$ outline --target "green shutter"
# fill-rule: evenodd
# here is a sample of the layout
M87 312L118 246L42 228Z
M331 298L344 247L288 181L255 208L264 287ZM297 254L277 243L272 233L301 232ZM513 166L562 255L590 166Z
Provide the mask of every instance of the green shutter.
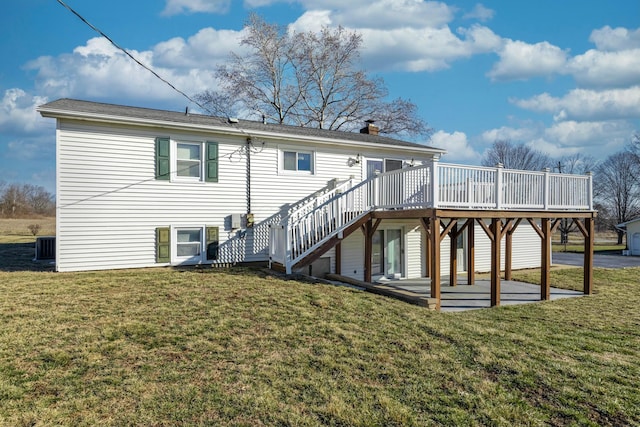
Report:
M219 227L215 226L206 226L206 250L207 260L218 260L219 236Z
M205 181L210 182L218 182L218 142L206 142L206 153L205 176Z
M170 227L162 227L160 228L156 228L156 263L166 263L170 262Z
M161 180L170 180L170 142L169 138L156 138L155 143L156 171L156 179Z

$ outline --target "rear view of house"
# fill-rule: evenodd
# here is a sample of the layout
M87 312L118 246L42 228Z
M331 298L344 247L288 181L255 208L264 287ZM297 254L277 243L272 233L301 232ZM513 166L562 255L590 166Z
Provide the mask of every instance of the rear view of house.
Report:
M586 234L592 221L591 177L450 165L439 161L445 150L380 136L371 122L358 133L322 130L65 99L40 106L42 116L56 118L57 212L56 271L69 271L199 264L267 263L290 272L298 270L319 274L332 271L363 281L438 276L441 269L451 273L534 267L544 264L555 219L564 218L586 221Z

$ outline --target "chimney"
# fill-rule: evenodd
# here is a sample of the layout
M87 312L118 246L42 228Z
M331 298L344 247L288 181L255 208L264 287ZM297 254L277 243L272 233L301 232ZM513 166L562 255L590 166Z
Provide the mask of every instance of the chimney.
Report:
M364 121L366 122L366 126L365 127L360 129L360 133L374 135L378 135L379 133L379 127L375 126L374 124L374 120L369 119L369 120Z

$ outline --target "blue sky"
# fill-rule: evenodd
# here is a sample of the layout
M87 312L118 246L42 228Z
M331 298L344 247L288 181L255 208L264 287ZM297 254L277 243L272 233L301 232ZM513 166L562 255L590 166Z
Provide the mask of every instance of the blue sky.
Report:
M384 77L391 96L407 98L418 105L420 115L435 129L431 140L423 142L449 150L443 161L478 165L484 151L498 138L528 144L555 157L581 152L601 159L622 149L640 129L640 0L502 0L433 2L416 0L249 0L241 1L219 0L64 0L71 7L183 91L192 94L215 87L214 67L227 59L229 51L238 51L243 24L250 11L297 31L341 25L363 35L362 64L371 75ZM41 118L35 109L38 105L63 97L181 111L190 103L121 54L55 0L24 0L4 3L0 25L0 181L30 183L55 191L55 121Z

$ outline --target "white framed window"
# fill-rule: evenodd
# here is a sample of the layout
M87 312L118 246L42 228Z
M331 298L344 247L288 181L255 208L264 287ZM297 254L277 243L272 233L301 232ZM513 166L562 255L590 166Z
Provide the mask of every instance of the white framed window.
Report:
M202 227L178 227L174 229L175 236L174 240L175 244L175 260L179 262L200 262L202 259Z
M214 262L218 260L219 246L219 231L220 227L215 225L176 225L169 228L164 228L168 234L170 228L170 240L157 241L156 245L165 245L171 248L166 250L170 255L170 259L163 260L163 262L170 262L175 265L187 264L197 264ZM159 251L160 247L155 250Z
M310 174L314 174L314 153L310 151L304 151L284 148L281 152L281 170L285 172L298 172Z
M155 140L155 179L160 180L202 182L218 182L218 168L219 164L218 153L218 142L212 141L178 141L165 137L157 137Z
M192 143L176 142L176 175L179 177L184 177L201 179L202 173L202 146L198 143Z
M179 180L185 180L202 181L203 173L203 148L202 143L190 142L183 142L177 141L174 146L175 148L175 154L173 157L175 160L175 164L173 168L175 171L175 178Z

